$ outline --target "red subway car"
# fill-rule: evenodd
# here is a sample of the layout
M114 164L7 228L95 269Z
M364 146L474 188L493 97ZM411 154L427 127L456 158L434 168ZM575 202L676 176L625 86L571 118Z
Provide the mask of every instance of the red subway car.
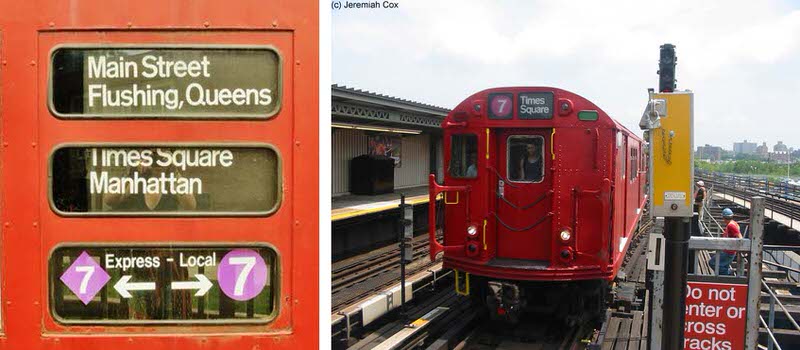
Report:
M602 291L619 269L642 213L646 198L644 191L645 163L642 140L610 117L592 102L572 92L550 87L509 87L484 90L469 97L452 110L443 123L445 172L442 185L438 184L434 176L430 176L430 254L432 259L443 252L444 265L457 271L456 289L462 294L476 293L501 315L513 315L515 310L535 308L534 304L554 305L553 298L568 298L570 302L580 301L587 290ZM441 195L443 238L437 238L435 198Z

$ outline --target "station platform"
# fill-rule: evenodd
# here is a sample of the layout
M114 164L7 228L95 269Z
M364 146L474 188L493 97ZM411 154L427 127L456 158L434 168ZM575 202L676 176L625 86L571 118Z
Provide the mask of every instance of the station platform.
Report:
M406 204L416 205L429 202L428 186L418 186L409 188L397 189L392 193L377 195L348 195L333 197L332 202L331 221L337 221L360 216L367 215L397 208L400 203L400 194L406 194Z
M428 227L428 206L429 198L427 185L409 188L397 189L392 193L371 196L367 195L346 195L332 198L331 224L332 228L332 256L335 261L367 252L371 250L397 241L397 223L400 216L399 204L401 194L406 195L406 203L413 207L413 228L415 236L427 233Z

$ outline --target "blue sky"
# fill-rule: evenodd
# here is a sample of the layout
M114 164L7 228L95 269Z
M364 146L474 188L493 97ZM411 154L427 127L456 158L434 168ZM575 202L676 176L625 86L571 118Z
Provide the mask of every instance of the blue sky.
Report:
M678 58L677 76L679 89L692 89L695 93L695 145L708 143L732 149L732 141L746 139L773 146L779 139L796 149L800 146L800 6L797 1L681 1L671 2L615 1L547 1L393 0L399 2L399 9L368 9L332 10L332 82L450 108L474 92L493 86L557 86L577 93L591 100L631 129L636 130L646 99L646 88L657 87L658 46L668 42L676 45Z

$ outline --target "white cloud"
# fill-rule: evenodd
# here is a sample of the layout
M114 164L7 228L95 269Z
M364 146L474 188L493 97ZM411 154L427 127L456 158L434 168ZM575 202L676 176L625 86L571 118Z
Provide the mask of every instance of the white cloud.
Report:
M452 107L473 92L496 86L527 85L546 85L562 87L587 97L632 129L636 127L646 96L646 89L657 85L658 46L669 41L677 46L679 87L696 91L696 142L717 144L730 148L733 141L745 138L773 143L781 139L797 148L800 142L792 139L800 124L794 115L792 103L800 99L800 10L780 1L689 1L667 2L616 1L450 1L400 0L400 10L342 10L333 12L333 81L447 107Z

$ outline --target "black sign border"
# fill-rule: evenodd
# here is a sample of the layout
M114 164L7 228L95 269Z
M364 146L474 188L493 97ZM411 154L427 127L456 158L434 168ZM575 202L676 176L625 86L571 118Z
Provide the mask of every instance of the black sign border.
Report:
M147 325L171 325L175 326L196 325L230 325L235 324L266 325L273 322L280 314L282 268L281 263L282 258L279 251L274 245L264 242L195 242L177 241L175 242L62 242L53 246L49 252L47 262L48 309L51 316L57 323L64 325L93 325L116 326ZM94 248L119 247L123 249L132 247L137 248L155 248L159 247L182 248L265 248L271 250L275 255L274 291L278 292L273 294L273 309L268 318L259 320L238 319L220 320L127 320L123 321L113 320L71 320L63 318L55 312L54 293L55 289L51 282L51 260L55 251L62 248L77 248Z
M103 45L83 43L70 43L66 44L58 44L52 47L49 54L49 60L47 70L47 106L50 113L57 118L66 120L81 119L139 120L137 119L156 120L257 120L262 121L271 119L281 112L283 97L283 57L278 49L272 45L209 44L107 44ZM264 115L244 116L240 114L218 114L211 116L203 116L190 113L165 115L161 114L140 114L136 115L104 114L65 114L57 112L53 103L53 67L54 53L60 49L145 49L175 49L179 50L196 49L260 50L271 51L278 57L277 68L277 104L273 112Z
M517 106L522 106L521 99L522 95L537 94L545 94L550 96L551 101L550 110L551 110L549 116L545 117L533 117L525 116L517 110L518 119L523 120L552 120L555 114L554 110L555 106L555 97L553 92L549 91L526 91L524 92L519 92L517 95Z
M56 145L51 151L48 157L47 183L48 203L51 210L58 215L64 217L267 217L272 215L280 209L283 201L283 161L280 150L272 144L264 143L233 143L213 142L209 143L197 142L186 143L154 142L137 142L131 143L107 142L89 142L87 143L64 143ZM276 200L274 206L266 211L243 212L209 211L202 211L182 212L178 211L162 212L82 212L75 213L62 211L55 206L53 195L53 158L56 152L63 148L91 148L94 147L98 148L151 147L164 147L177 148L181 147L252 148L261 148L271 150L277 155L277 185Z

